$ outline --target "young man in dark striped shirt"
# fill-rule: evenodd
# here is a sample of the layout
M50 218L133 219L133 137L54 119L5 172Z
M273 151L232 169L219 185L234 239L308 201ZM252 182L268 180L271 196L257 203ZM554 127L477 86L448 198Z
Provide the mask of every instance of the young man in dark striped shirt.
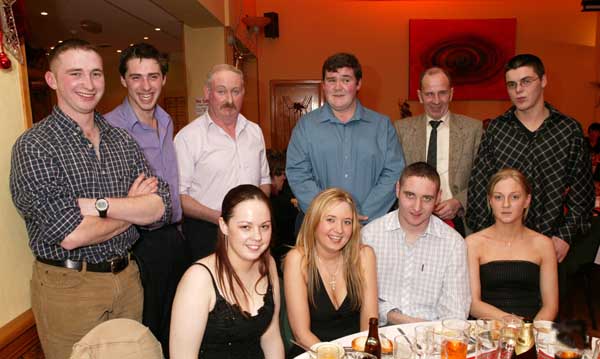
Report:
M578 235L589 230L591 213L594 203L594 191L588 147L584 140L581 125L574 119L562 113L544 101L544 90L548 82L543 64L536 55L522 54L512 58L505 67L505 75L507 90L513 105L507 112L493 120L484 134L472 172L469 184L467 222L471 230L478 231L492 224L486 191L490 176L505 167L516 168L525 174L533 185L532 200L526 219L526 224L529 228L542 233L552 239L559 263L563 261Z

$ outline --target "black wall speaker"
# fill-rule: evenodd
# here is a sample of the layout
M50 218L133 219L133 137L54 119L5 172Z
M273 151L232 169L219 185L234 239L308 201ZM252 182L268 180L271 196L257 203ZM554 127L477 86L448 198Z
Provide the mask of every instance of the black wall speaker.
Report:
M268 13L264 13L264 16L271 19L271 22L267 25L265 26L264 31L265 37L270 38L278 38L279 36L279 32L278 13L274 12L266 12Z

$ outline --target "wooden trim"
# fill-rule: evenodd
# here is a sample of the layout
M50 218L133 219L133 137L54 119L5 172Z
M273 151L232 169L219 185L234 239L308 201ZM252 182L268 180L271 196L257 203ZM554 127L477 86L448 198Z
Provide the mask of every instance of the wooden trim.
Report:
M18 68L21 85L21 89L22 106L23 114L25 118L25 129L31 128L33 124L32 111L31 107L28 74L27 61L25 47L23 42L21 45L21 51L23 58L24 64L20 64L16 65Z
M0 358L9 359L24 357L24 354L35 351L39 352L37 356L25 356L28 357L41 357L41 349L36 329L34 316L30 308L29 309L5 325L0 330Z

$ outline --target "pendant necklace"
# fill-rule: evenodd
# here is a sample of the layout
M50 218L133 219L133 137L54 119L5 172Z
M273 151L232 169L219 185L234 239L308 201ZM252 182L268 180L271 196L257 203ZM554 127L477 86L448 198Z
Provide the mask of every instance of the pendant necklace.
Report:
M329 282L328 282L334 292L336 288L336 280L338 272L339 272L340 264L339 259L336 265L334 273L332 274L321 260L319 256L317 255L316 255L319 262L324 267L326 271L329 276Z

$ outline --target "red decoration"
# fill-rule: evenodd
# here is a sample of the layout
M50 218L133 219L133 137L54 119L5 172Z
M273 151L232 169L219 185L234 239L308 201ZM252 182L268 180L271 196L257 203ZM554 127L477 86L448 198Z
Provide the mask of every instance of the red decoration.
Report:
M4 51L3 40L3 34L1 30L0 33L0 67L3 69L10 69L11 65L11 61L10 60Z
M420 75L427 67L438 66L447 70L452 78L454 90L453 100L508 100L504 76L504 65L515 53L516 25L516 19L437 20L409 20L409 99L418 101L417 92L419 85Z

